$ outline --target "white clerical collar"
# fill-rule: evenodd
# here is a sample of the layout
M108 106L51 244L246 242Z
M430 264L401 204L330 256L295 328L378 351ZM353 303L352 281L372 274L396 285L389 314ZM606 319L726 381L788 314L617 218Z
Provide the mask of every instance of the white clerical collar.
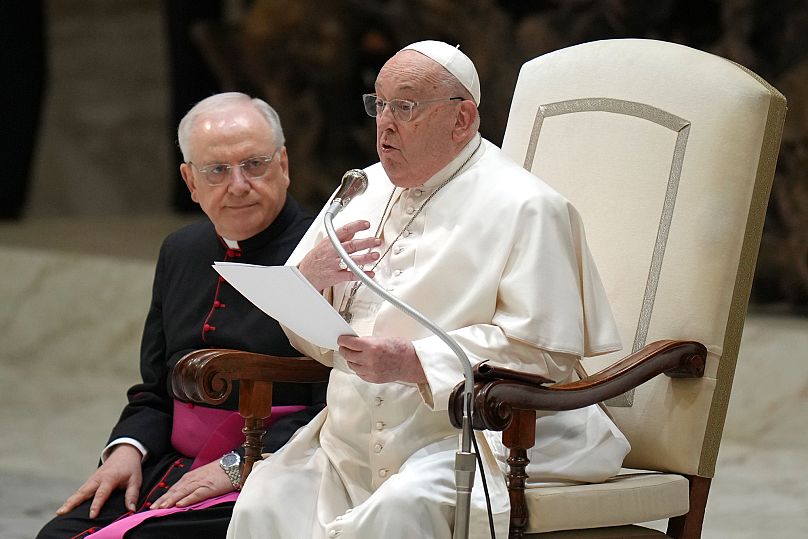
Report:
M474 138L469 141L458 154L455 158L422 185L422 188L429 190L441 184L451 176L457 172L459 167L463 166L482 143L481 136L478 132Z
M240 249L240 247L238 243L238 241L232 240L222 237L223 242L224 241L228 248L233 249Z

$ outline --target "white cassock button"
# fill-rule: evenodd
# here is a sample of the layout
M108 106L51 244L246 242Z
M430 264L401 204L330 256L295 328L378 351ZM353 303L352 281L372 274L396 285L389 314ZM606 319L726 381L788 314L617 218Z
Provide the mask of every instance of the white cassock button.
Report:
M332 529L329 533L329 537L336 537L341 534L341 530L336 529Z
M378 430L380 431L384 429L385 423L381 421L377 421L375 425L376 430Z
M397 277L401 275L402 274L402 270L395 270L393 273L393 275Z
M423 194L423 190L421 189L415 189L414 191L413 189L413 194L415 197L419 197Z
M401 246L396 246L393 251L395 255L396 254L400 254L405 249Z
M381 477L386 477L388 474L388 470L383 468L378 471L378 475Z
M379 453L381 452L383 448L382 444L378 443L374 445L374 451L375 453Z
M413 207L408 207L407 209L406 207L406 212L408 215L412 215L415 211L415 208Z
M405 229L403 233L403 235L405 238L410 236L412 233L409 229Z
M375 400L375 404L376 406L380 406L383 404L384 400L384 399L380 397L376 397Z

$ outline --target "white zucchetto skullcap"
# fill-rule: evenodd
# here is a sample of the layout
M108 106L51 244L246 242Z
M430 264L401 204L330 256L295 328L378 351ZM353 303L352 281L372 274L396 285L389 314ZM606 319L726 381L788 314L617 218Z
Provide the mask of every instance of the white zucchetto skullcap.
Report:
M413 50L426 56L444 67L469 91L478 106L480 103L480 81L475 67L470 58L460 51L459 46L454 47L444 42L432 40L425 40L408 45L400 50Z

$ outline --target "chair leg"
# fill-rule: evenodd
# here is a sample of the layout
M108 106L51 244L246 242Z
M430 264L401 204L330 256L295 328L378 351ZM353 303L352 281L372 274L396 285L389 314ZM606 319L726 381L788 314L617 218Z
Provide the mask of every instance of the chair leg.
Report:
M707 500L712 479L698 476L688 476L689 484L689 510L687 514L669 519L666 535L675 539L699 539L701 535Z
M266 431L263 419L245 419L245 425L242 431L245 436L245 440L243 444L245 451L244 460L241 467L241 485L243 486L244 482L251 471L254 463L262 459L261 452L263 437Z
M535 427L536 415L534 411L521 410L513 409L513 421L503 432L502 439L505 446L509 448L507 481L511 508L509 535L509 539L523 539L529 518L525 496L525 483L528 478L526 468L529 463L527 450L535 444Z
M272 382L241 379L239 393L239 413L244 419L245 425L242 431L246 437L243 445L245 452L244 460L241 466L241 485L243 486L256 461L261 460L262 440L266 431L264 420L271 415L272 389Z

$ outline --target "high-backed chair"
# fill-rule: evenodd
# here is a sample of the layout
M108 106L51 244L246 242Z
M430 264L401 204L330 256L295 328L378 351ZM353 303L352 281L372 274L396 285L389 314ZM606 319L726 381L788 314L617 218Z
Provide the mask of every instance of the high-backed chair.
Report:
M699 537L710 483L715 468L786 108L784 96L752 72L726 59L673 43L639 39L622 39L585 43L538 57L522 66L513 99L502 150L570 199L582 215L589 243L615 314L624 347L622 354L637 352L631 360L567 386L545 388L510 380L490 370L480 374L476 404L484 427L501 428L510 423L502 438L511 449L512 537L527 533L589 528L588 532L550 534L546 537L619 537L654 536L655 531L614 527L669 518L667 532L672 537ZM609 411L632 445L623 474L603 484L524 488L525 449L533 444L534 410L564 410L611 398ZM696 341L706 347L706 366L702 377L697 370L679 377L657 377L624 394L626 388L648 376L638 372L662 350L677 365L702 354L677 340ZM587 373L615 364L621 352L582 361Z
M510 155L568 197L583 215L589 242L615 313L624 346L623 353L584 360L584 368L594 373L575 383L548 387L528 375L479 366L475 400L475 426L503 431L503 440L511 450L509 480L512 508L511 537L521 537L524 532L545 532L547 537L567 537L572 529L577 537L644 537L660 533L623 525L670 518L668 532L672 537L699 537L710 481L713 476L785 112L785 98L758 77L728 60L675 44L636 39L593 42L550 53L525 64L517 82L503 148ZM632 444L624 473L602 484L532 488L525 474L526 454L534 439L535 410L565 410L607 400L612 403L611 413ZM328 372L309 361L275 370L259 356L232 351L199 351L182 359L173 375L176 396L214 403L228 394L235 379L242 383L242 414L250 420L245 430L252 439L251 457L257 458L258 418L268 416L271 399L257 396L259 386L250 382L260 369L265 390L272 380L320 381ZM456 391L450 406L450 418L458 423L462 399Z

